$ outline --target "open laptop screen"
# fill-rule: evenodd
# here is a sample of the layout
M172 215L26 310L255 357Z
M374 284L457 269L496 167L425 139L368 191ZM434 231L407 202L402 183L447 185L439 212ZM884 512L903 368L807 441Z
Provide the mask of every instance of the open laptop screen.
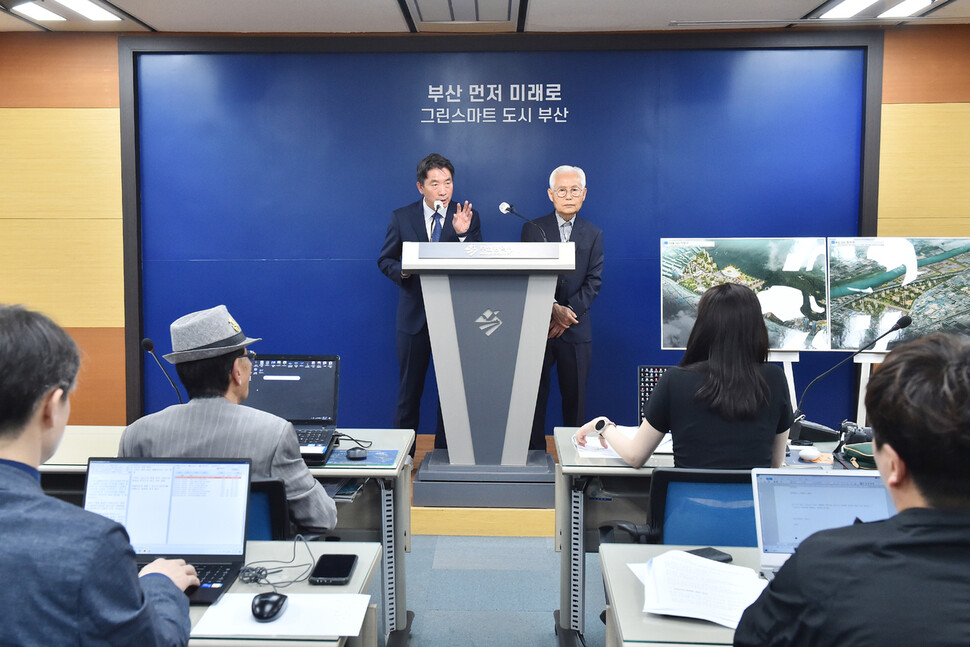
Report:
M755 470L753 474L763 553L793 553L802 540L820 530L851 525L858 519L864 522L878 521L894 516L896 509L877 472L831 470L786 472L775 470Z
M244 555L245 536L250 477L250 460L166 459L103 459L91 458L88 466L84 508L116 521L124 526L137 555Z
M339 366L339 357L335 355L257 355L250 380L249 396L244 404L268 412L290 421L318 421L324 425L336 425Z

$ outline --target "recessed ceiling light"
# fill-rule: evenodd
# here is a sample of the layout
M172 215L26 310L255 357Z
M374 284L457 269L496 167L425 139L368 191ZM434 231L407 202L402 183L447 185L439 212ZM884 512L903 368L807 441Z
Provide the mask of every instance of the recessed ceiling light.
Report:
M63 21L67 19L32 2L27 2L16 6L12 9L36 21Z
M121 18L109 12L103 8L87 0L55 0L56 2L93 21L120 21Z
M854 16L876 2L878 0L843 0L843 1L821 15L820 19L842 19Z
M904 0L904 1L889 9L878 16L880 18L895 18L908 17L930 5L933 0Z

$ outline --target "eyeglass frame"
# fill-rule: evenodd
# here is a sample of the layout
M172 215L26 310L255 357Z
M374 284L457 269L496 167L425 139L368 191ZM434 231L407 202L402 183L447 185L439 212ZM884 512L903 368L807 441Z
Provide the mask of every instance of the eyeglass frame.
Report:
M552 190L554 195L560 198L564 198L568 195L572 197L579 197L586 191L585 187L573 187L569 188L563 187L559 187L559 188Z

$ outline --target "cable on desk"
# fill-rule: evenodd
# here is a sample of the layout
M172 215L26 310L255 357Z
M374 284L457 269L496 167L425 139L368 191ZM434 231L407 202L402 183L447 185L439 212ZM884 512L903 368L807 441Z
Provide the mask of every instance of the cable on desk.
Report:
M346 439L354 443L359 447L367 449L371 447L374 441L368 440L358 439L351 436L345 433L341 432L336 432L334 435L337 441L336 445L339 446L339 441L342 439Z
M278 560L260 560L246 564L239 572L239 579L244 583L248 583L271 586L275 592L279 588L285 588L293 584L307 580L314 564L314 557L305 538L300 533L293 538L293 554L290 560L286 561ZM300 568L305 569L291 580L269 581L269 575L277 574L288 568ZM308 563L293 564L296 559L297 541L301 541L306 549L310 559ZM275 568L267 568L264 564L280 565Z

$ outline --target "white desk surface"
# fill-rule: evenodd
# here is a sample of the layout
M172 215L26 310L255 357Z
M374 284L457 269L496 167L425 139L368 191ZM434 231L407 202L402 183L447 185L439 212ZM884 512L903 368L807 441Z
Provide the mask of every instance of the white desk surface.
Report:
M355 553L359 557L349 584L341 586L314 586L305 581L279 590L286 594L297 593L328 594L364 592L370 584L380 560L382 546L378 543L362 542L302 542L296 541L295 565L314 562L323 553ZM261 646L284 645L322 645L333 647L344 644L345 639L318 640L289 638L268 641L264 638L227 637L219 638L193 637L189 644L195 647L223 645L256 644ZM246 556L247 563L268 559L288 562L294 554L294 541L247 541ZM247 584L237 580L229 589L228 593L259 593L273 591L268 585ZM194 626L207 610L207 606L191 606L190 617ZM290 579L293 574L299 573L300 569L286 569L285 573L269 576L274 580ZM376 646L376 615L369 620L375 626L367 628L367 618L361 633L371 632ZM312 557L308 555L305 545L311 549ZM284 622L282 616L278 622Z
M734 630L711 622L694 619L660 615L643 612L644 596L644 587L628 567L627 563L643 563L655 556L671 550L688 550L699 546L652 545L634 544L600 544L600 556L611 620L615 621L617 630L617 644L626 646L646 644L683 647L687 645L732 645ZM735 557L732 564L758 569L759 565L758 550L752 547L717 547Z
M125 426L79 426L69 425L55 454L39 468L41 472L81 473L86 472L88 457L113 457L117 455L120 438ZM351 465L328 465L321 468L311 468L311 475L322 477L377 477L392 478L399 474L408 456L408 451L415 438L415 431L394 429L339 429L338 431L360 439L374 441L370 449L397 450L397 455L394 464L390 466L368 464L367 459ZM355 445L344 438L341 447L345 449Z
M562 473L589 476L650 476L654 467L674 467L673 454L654 454L642 468L632 468L621 459L615 458L592 458L580 457L572 443L572 438L577 428L573 427L555 427L554 436L558 459ZM799 467L831 469L833 464L798 463L796 459L796 465L789 464L782 467ZM831 453L836 446L837 442L815 442L813 446L822 452ZM796 456L801 447L792 447L792 455Z
M81 473L86 473L88 458L93 457L113 457L117 456L120 439L125 426L90 426L68 425L56 452L48 461L39 467L40 472Z

